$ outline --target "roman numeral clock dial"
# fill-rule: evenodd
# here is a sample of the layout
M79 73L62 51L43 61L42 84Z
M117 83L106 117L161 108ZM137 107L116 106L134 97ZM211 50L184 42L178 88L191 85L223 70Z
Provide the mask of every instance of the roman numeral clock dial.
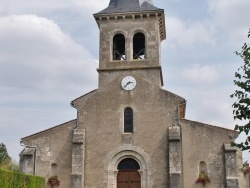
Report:
M136 81L134 77L130 76L127 76L123 78L121 82L121 85L124 90L128 90L129 91L135 88L136 84Z

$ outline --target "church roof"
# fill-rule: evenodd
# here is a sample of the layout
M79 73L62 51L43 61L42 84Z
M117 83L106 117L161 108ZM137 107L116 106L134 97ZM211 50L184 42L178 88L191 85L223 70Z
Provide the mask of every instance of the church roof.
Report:
M44 133L50 132L55 129L60 128L64 126L72 126L70 127L74 126L75 128L77 119L73 119L73 120L68 121L59 125L57 125L55 126L44 130L33 134L25 137L21 138L21 141L23 141L35 136L40 135Z
M212 129L216 131L216 132L221 131L219 132L223 131L227 132L228 136L233 139L233 140L237 138L239 134L239 132L231 129L226 128L219 126L209 124L200 122L187 119L183 118L180 119L180 124L182 125L191 127L191 126L200 128L201 129L210 129L210 130Z
M134 12L152 11L159 10L163 10L159 8L158 8L153 5L152 0L110 0L109 6L105 9L95 14L106 14L117 13Z

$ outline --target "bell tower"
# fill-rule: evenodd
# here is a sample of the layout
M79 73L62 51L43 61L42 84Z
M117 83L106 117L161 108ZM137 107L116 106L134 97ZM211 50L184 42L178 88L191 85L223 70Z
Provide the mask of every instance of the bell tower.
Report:
M164 10L154 6L151 0L110 0L109 6L105 9L93 15L94 16L100 30L99 65L98 71L99 75L99 87L106 85L110 83L119 76L131 75L145 79L152 83L161 87L163 85L161 65L161 55L160 42L166 38L165 29Z

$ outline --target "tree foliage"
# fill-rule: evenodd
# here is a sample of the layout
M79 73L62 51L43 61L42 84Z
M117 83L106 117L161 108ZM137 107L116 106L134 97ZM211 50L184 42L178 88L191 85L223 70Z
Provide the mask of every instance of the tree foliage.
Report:
M235 125L235 130L239 131L241 134L242 132L246 134L246 138L244 142L238 143L232 143L233 146L236 146L242 150L250 150L250 135L249 137L250 129L250 44L246 43L244 43L240 52L236 51L236 55L240 56L243 61L243 65L239 68L235 74L235 78L234 83L238 88L230 97L236 99L232 106L233 107L233 111L234 119L236 120L240 120L242 123L242 125ZM248 37L250 40L250 30L249 28Z
M5 145L6 144L0 143L0 166L1 168L5 168L7 166L11 163L11 158L8 154L7 149Z
M11 159L11 158L8 154L7 149L5 145L6 144L0 143L0 168L3 169L14 171L19 171L19 167L17 163Z
M45 179L46 178L37 176L29 175L21 173L10 171L0 169L0 188L45 188L46 186Z

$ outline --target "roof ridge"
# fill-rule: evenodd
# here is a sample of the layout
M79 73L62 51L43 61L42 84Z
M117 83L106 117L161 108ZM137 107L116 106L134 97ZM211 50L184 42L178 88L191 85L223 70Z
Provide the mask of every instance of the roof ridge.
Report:
M48 131L59 127L65 125L66 125L75 121L77 121L77 119L72 119L74 120L70 120L66 122L60 124L49 128L35 133L25 137L21 138L21 140L28 139L26 138L32 137L37 135Z
M161 10L162 9L158 8L153 5L152 0L110 0L109 6L103 10L95 14L103 14L118 13L133 12L137 12L157 10Z

